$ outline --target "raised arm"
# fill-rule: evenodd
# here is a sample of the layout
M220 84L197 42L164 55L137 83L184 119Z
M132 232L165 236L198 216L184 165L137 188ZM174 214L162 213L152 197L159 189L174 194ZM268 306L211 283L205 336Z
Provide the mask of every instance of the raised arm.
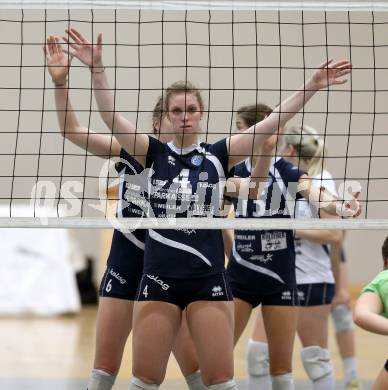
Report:
M72 106L67 87L67 79L71 63L72 57L66 53L58 42L58 38L53 36L49 36L46 44L43 49L46 56L48 70L55 87L55 100L58 120L61 133L64 137L80 147L98 156L106 158L112 156L118 156L120 153L120 146L116 139L111 136L96 133L89 129L80 125Z
M310 79L299 89L277 107L268 117L241 133L231 136L228 141L229 153L229 163L230 169L240 161L252 154L258 155L260 144L274 133L279 127L283 127L311 98L318 90L325 88L331 85L344 84L347 80L341 78L350 72L351 63L347 61L341 61L335 62L328 60L320 65L315 71Z
M263 143L259 149L259 153L249 178L232 177L227 180L234 185L228 185L227 188L235 189L235 194L228 193L229 196L233 196L240 195L236 197L244 198L257 199L261 194L264 191L268 178L271 160L273 156L277 143L278 137L277 135L272 135Z
M120 144L144 166L146 156L148 149L149 140L147 135L138 133L136 127L127 119L119 113L115 112L115 98L109 85L102 59L102 33L98 34L96 45L88 41L80 32L73 28L66 30L68 37L62 37L69 46L69 53L80 60L84 64L88 66L92 74L93 86L94 94L101 117L107 126L112 132Z
M358 217L361 213L362 209L360 204L357 199L360 193L361 192L357 192L352 195L352 199L346 200L339 199L324 187L318 188L312 185L310 177L308 175L304 175L299 179L298 186L298 192L314 206L317 210L321 210L333 216L346 217Z
M333 246L337 246L341 247L344 239L343 231L341 230L322 229L316 230L311 229L309 230L298 229L295 233L297 238L305 239L309 240L318 244L330 244L333 248ZM322 210L321 209L320 216L322 218L337 218L339 217L331 215Z

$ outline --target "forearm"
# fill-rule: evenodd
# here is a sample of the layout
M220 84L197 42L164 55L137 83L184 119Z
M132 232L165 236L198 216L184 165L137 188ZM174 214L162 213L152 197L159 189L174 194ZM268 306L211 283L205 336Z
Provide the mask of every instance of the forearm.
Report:
M341 282L342 278L341 265L341 255L342 245L340 244L333 244L330 249L330 256L332 271L334 276L336 287L336 293L338 293L343 287L342 283ZM341 233L342 235L342 230Z
M342 232L338 230L330 230L327 229L323 230L297 230L296 234L300 238L309 240L319 244L325 244L338 245L342 240Z
M271 126L275 129L280 127L284 127L287 122L295 116L303 107L314 95L318 89L310 79L308 81L278 106L274 109L272 113L269 115L268 120L271 121Z
M76 115L73 109L66 84L64 86L55 86L55 99L57 114L60 130L63 136L69 139L73 133L74 135L79 127L79 123Z
M360 327L370 332L382 335L388 335L388 319L378 314L371 312L365 311L359 312L355 309L354 318L354 322Z
M254 140L253 142L254 146L253 150L257 154L263 142L264 142L278 129L284 127L289 120L293 118L314 95L318 89L311 80L309 80L301 87L285 100L277 107L273 111L266 119L249 129L254 136Z
M94 94L99 112L102 119L109 129L113 130L114 124L117 119L118 114L115 113L115 105L114 96L110 88L106 74L102 65L102 63L99 67L95 66L91 72L92 74L93 88Z

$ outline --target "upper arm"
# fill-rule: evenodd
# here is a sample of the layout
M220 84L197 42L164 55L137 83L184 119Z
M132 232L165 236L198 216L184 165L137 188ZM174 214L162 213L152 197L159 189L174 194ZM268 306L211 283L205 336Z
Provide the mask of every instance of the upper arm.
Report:
M364 315L368 313L381 314L383 310L383 305L379 296L377 293L370 291L366 291L361 294L357 300L355 306L354 310L355 316Z
M115 121L113 124L113 132L115 137L121 146L142 165L145 166L145 163L149 145L149 136L143 133L139 133L135 127L133 126L131 122L121 115L115 116Z
M97 133L88 129L84 127L79 127L76 132L65 132L65 137L70 141L76 145L89 152L97 156L108 158L109 157L115 157L120 155L120 151L121 147L117 140L116 140L114 136L103 134Z
M230 169L237 164L243 160L250 156L254 156L258 153L256 151L259 144L263 142L270 135L266 134L257 133L258 129L264 121L263 121L258 124L251 127L245 131L241 133L230 136L227 140L227 146L229 158L229 169ZM256 134L254 126L255 127L256 125Z

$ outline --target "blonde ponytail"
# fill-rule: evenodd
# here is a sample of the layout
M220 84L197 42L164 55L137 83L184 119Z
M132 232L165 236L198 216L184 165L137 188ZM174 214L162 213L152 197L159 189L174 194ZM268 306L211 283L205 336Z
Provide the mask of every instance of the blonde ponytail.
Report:
M322 159L324 155L327 155L325 148L324 141L315 129L309 126L306 125L302 126L294 126L288 127L285 131L285 141L295 147L298 157L306 163L308 167L308 173L311 178L322 173L323 167L323 163Z

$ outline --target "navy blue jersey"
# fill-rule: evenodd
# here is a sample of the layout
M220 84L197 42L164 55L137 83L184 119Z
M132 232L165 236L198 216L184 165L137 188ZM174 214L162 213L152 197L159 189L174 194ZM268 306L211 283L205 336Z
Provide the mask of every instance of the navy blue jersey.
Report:
M225 183L225 176L228 166L228 153L225 139L213 144L200 143L185 149L178 149L172 143L164 144L154 138L149 138L149 148L146 160L146 167L151 169L150 184L148 196L153 216L160 218L201 217L210 217L219 216L223 206L223 195ZM224 270L224 252L222 234L221 230L197 230L188 228L165 230L149 229L146 240L144 273L180 278L189 277L197 277L215 274Z
M127 274L142 274L145 240L145 230L139 229L131 232L123 233L116 229L113 235L110 253L108 259L108 264L118 266L125 270ZM116 163L116 167L119 177L119 198L117 208L117 217L141 217L144 209L136 204L140 196L133 187L134 177L143 171L143 167L131 156L123 149L120 150L120 160Z
M289 230L235 230L235 236L232 254L228 267L229 277L233 280L245 281L245 283L257 286L258 293L272 292L286 288L292 288L296 287L295 274L295 255L293 231ZM259 200L234 200L236 218L254 217L265 218L290 218L294 211L295 201L297 194L297 183L304 172L282 158L277 158L272 161L266 188ZM250 177L251 167L250 161L244 161L235 167L235 176ZM258 284L258 275L261 279Z

